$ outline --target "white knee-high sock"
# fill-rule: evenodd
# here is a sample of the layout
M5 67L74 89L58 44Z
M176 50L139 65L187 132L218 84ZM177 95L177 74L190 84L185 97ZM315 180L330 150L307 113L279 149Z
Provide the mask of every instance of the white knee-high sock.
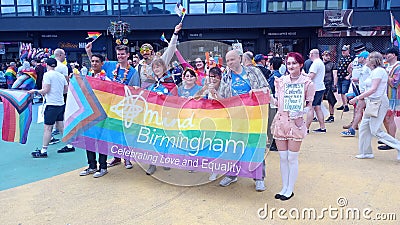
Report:
M290 197L294 189L294 186L298 176L298 158L299 152L293 152L289 150L288 153L289 171L289 177L288 186L286 191L283 196Z
M288 151L286 150L284 151L279 151L280 159L280 168L282 180L282 190L278 193L281 195L285 194L288 186L289 176L289 172L288 155Z

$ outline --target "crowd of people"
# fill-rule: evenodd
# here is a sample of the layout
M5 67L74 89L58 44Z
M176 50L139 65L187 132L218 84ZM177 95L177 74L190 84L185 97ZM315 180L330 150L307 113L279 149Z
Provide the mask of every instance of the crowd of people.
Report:
M291 52L284 57L270 55L254 54L249 51L242 53L236 50L229 50L225 56L225 65L208 56L207 59L197 58L190 62L181 55L176 46L182 24L177 24L167 49L161 54L155 52L151 44L143 44L140 49L140 55L131 56L127 46L119 45L115 48L117 61L108 61L100 54L92 53L92 43L88 43L85 48L91 64L88 69L83 63L81 68L76 64L70 65L65 63L65 52L61 49L55 49L53 58L29 62L24 61L19 68L15 63L10 63L7 68L1 68L7 80L8 88L23 89L30 93L43 95L46 106L44 113L44 132L42 148L31 153L34 158L46 158L48 145L60 141L52 136L53 125L62 135L66 96L69 79L75 75L88 76L149 90L160 95L170 95L191 98L220 99L255 92L269 93L271 101L269 112L267 149L279 151L282 188L274 197L284 201L294 196L294 187L298 172L298 157L302 141L310 131L310 126L313 121L318 121L320 127L312 132L319 133L327 133L326 124L335 122L334 113L337 93L343 105L335 109L350 112L350 105L354 106L353 119L349 125L343 126L342 136L355 136L355 132L359 128L359 153L355 157L359 159L374 158L371 143L371 137L376 136L382 145L379 150L397 149L399 153L397 159L400 160L400 142L395 138L396 132L394 117L400 115L400 92L398 88L400 80L400 63L397 59L399 55L399 48L391 47L383 53L366 51L364 43L355 43L352 48L356 54L352 56L350 45L341 46L342 55L334 64L331 52L312 48L309 52L309 59L305 60L301 53ZM96 178L101 177L108 173L108 168L121 164L121 158L113 158L107 164L107 155L99 154L97 167L96 153L86 150L89 167L80 173L81 177L92 174ZM265 162L263 162L263 177L254 181L256 191L265 191ZM236 176L224 176L220 182L220 186L226 187L238 180ZM322 108L324 98L328 103L329 117L325 118ZM57 152L71 152L76 150L70 143ZM152 175L158 168L154 165L150 165L145 174ZM289 89L301 94L295 100L287 93ZM131 169L134 165L128 160L124 160L125 169ZM298 101L295 105L288 105L289 99ZM170 62L175 54L180 62ZM217 180L218 174L212 174L209 179ZM387 133L379 127L384 123Z

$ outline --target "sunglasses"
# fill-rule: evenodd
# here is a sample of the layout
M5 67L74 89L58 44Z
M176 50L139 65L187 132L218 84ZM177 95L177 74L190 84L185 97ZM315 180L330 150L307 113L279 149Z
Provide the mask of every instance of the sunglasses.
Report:
M152 51L152 49L148 47L147 47L140 48L140 51L143 52L148 51Z

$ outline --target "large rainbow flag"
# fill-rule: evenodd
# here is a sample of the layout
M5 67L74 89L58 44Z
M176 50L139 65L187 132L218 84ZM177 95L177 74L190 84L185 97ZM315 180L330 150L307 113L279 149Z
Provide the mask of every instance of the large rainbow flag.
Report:
M2 136L2 140L10 142L17 142L25 144L27 140L28 133L32 119L32 100L33 96L29 94L25 91L18 90L0 89L0 95L3 102L4 113L3 117Z
M258 93L251 96L247 94L221 100L190 100L178 97L161 95L141 89L136 89L109 81L104 81L90 77L74 76L70 83L66 106L64 135L63 142L73 141L74 146L101 153L127 159L141 163L191 170L210 172L256 178L262 178L262 163L265 153L269 95Z

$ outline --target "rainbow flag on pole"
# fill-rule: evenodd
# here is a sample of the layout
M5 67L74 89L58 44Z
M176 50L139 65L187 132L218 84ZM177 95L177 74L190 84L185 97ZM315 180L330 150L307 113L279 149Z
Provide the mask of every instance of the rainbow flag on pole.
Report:
M181 19L180 23L182 23L184 18L186 14L186 9L181 5L183 4L177 3L174 10L175 12Z
M95 40L102 35L101 34L100 32L86 32L88 33L88 37L85 39L91 39Z
M63 141L67 142L71 141L77 147L142 163L182 169L258 178L262 178L262 164L265 152L269 94L257 93L250 96L246 94L222 100L190 100L173 96L160 96L156 93L141 89L136 89L109 81L102 81L91 77L75 76L70 81L65 116L65 125Z
M2 140L9 142L18 142L22 144L26 144L28 133L32 119L32 102L33 96L27 93L26 91L16 90L0 89L0 95L3 102L3 111L4 109L2 132Z
M391 41L393 44L394 45L399 47L400 49L400 25L399 21L395 19L392 13L390 11L391 21Z

